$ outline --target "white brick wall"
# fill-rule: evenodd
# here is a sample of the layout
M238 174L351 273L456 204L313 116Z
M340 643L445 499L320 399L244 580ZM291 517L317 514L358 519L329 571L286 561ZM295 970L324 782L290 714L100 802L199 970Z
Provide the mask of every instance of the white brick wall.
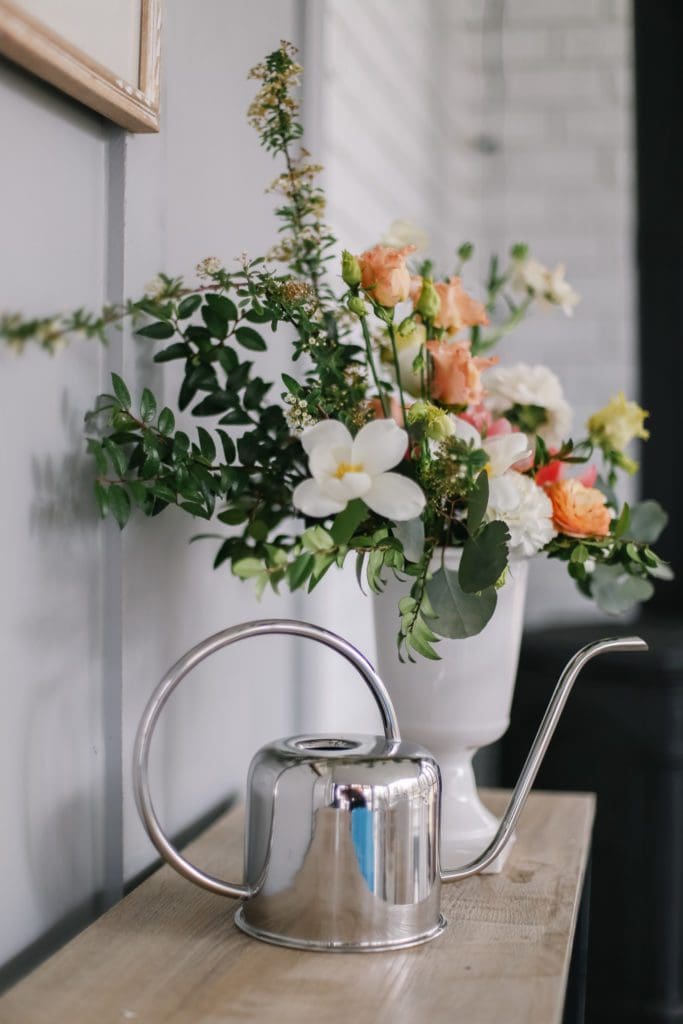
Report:
M480 269L490 251L506 252L512 242L525 239L544 263L566 262L568 278L583 296L575 317L567 321L559 311L537 315L498 350L504 361L546 362L562 376L578 430L589 414L620 388L633 393L635 380L634 329L632 78L630 3L623 0L423 0L322 0L323 64L320 141L333 224L343 244L356 251L375 240L394 217L412 218L431 232L434 252L446 265L457 243L468 238L477 243ZM576 593L562 566L539 560L533 567L528 612L530 623L589 618L597 613ZM352 580L343 599L343 624L368 649L367 607L356 599ZM330 587L327 596L329 620L339 625L337 591Z

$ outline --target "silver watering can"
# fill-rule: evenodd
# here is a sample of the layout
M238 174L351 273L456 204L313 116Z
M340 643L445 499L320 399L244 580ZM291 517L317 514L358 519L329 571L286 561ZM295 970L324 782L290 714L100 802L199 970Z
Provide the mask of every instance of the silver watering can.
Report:
M560 677L496 835L487 848L473 862L451 869L440 867L439 844L441 783L438 764L429 752L401 739L397 719L387 690L367 659L343 638L316 626L296 621L275 619L248 623L221 631L193 648L171 668L152 695L139 726L134 752L134 789L138 809L149 836L161 855L185 878L214 893L243 901L234 918L240 929L256 938L288 947L330 951L371 951L409 947L435 938L446 926L440 911L441 884L470 877L493 862L510 839L575 680L586 661L606 651L647 651L647 644L638 637L599 640L581 649L568 663ZM206 657L240 639L282 633L316 640L339 653L356 668L369 686L380 712L385 735L302 735L269 743L256 753L249 768L246 823L244 883L229 883L203 872L184 858L167 838L156 816L149 792L148 757L153 731L166 701L182 679Z

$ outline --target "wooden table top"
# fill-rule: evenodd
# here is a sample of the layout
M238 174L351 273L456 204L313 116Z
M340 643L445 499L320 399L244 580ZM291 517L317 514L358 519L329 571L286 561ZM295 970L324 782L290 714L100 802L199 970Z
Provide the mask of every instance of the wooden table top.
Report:
M560 1024L574 931L589 847L595 804L592 794L531 794L517 830L517 840L502 874L478 876L443 887L443 903L449 926L435 942L402 951L366 954L337 954L288 950L247 938L231 922L235 903L196 888L164 865L126 898L0 998L1 1024L219 1024L229 1021L287 1024L347 1024L447 1024ZM229 812L188 847L188 856L210 872L239 879L242 854L242 809ZM495 813L502 812L507 795L489 790L484 799Z

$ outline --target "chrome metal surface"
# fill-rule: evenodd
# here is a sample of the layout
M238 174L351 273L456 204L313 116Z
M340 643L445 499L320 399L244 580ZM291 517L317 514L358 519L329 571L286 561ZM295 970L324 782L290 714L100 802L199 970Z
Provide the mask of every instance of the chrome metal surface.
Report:
M183 678L203 660L219 650L242 639L273 634L289 635L306 638L324 644L339 653L357 669L369 687L379 708L386 740L399 742L400 734L396 715L384 685L367 659L347 641L335 634L314 625L293 620L275 619L250 622L221 631L194 647L177 662L162 679L148 703L139 726L134 749L133 786L137 807L150 838L160 853L182 876L214 893L229 897L244 898L255 894L258 880L254 879L246 884L230 883L204 872L186 860L172 844L158 821L150 795L148 762L150 745L155 726L166 702Z
M584 665L593 658L608 651L648 651L648 645L643 639L635 637L605 639L589 644L572 657L561 674L526 760L509 804L501 820L500 827L490 844L479 857L469 863L454 869L445 868L442 872L442 882L456 881L478 873L495 860L507 843L516 825L573 686Z
M239 926L269 941L306 948L331 949L380 949L413 944L434 937L440 925L440 876L438 854L440 778L435 759L414 744L354 734L343 738L295 737L265 745L254 757L249 771L245 858L245 883L256 892L241 909Z
M437 925L424 934L410 939L379 942L344 943L335 941L324 942L292 939L284 939L280 936L251 926L245 918L245 906L241 905L235 913L234 920L238 928L251 937L280 946L316 952L358 952L373 953L408 948L423 944L437 938L447 926L446 920L440 913Z

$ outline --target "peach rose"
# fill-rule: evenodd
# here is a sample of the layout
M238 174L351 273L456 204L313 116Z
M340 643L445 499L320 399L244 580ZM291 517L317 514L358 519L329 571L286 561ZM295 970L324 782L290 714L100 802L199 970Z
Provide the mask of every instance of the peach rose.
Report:
M378 245L358 256L361 272L361 286L378 305L392 307L409 297L411 285L411 276L405 261L405 256L415 250L415 246L409 245L399 249Z
M433 374L431 384L431 397L440 401L447 405L459 405L466 406L479 403L483 395L483 387L480 376L481 370L498 362L498 357L485 358L472 356L468 342L429 341L426 346L430 353L433 361Z
M598 490L584 485L576 478L557 481L548 485L545 490L552 502L554 523L559 532L575 537L605 536L609 533L611 518L610 512L605 503L605 496Z
M462 286L460 278L456 276L445 282L435 282L435 287L441 300L440 310L434 322L435 326L444 328L451 334L456 333L465 327L479 325L486 326L489 322L484 305L467 294Z

